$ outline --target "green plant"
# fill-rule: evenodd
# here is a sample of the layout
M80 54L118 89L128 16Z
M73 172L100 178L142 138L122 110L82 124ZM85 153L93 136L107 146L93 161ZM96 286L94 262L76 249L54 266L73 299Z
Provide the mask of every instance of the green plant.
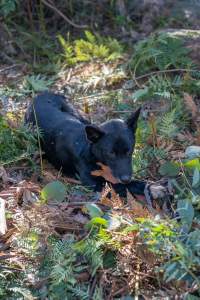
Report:
M189 51L184 47L183 42L180 38L175 36L171 36L165 33L155 34L151 36L146 39L141 41L136 44L134 53L130 61L130 67L134 70L134 74L144 74L150 71L157 70L164 70L172 68L185 68L191 66L192 62L187 55Z
M58 181L54 181L49 183L42 189L41 194L41 202L44 203L48 203L48 201L52 200L54 201L61 202L65 200L66 192L67 191L66 187L62 182Z
M57 74L61 67L59 63L59 58L58 43L55 39L41 31L39 32L34 31L34 32L26 30L25 25L17 24L16 27L17 35L15 39L16 43L22 50L26 55L23 55L23 62L25 60L30 69L36 74L41 73L45 75L49 74L50 75Z
M103 266L103 253L102 248L103 244L101 240L100 242L96 237L94 238L89 238L83 241L78 243L76 246L76 248L78 251L79 252L84 255L84 256L88 261L92 271L92 275L94 275L96 272L98 268L102 268Z
M39 74L37 75L27 76L24 80L23 84L22 85L22 89L23 93L27 94L31 93L33 94L37 92L40 92L48 90L49 86L53 84L54 80L53 78L49 79L46 78L46 76L43 76Z
M73 65L78 62L85 62L94 60L99 59L105 61L112 61L121 58L122 54L122 47L117 40L109 38L104 39L97 35L93 35L90 31L85 31L85 39L80 39L76 40L72 43L65 40L60 34L58 37L60 43L64 51L64 57L67 65Z
M3 17L7 17L10 13L12 13L16 10L18 2L20 1L18 0L0 0L0 15L5 16Z
M178 181L175 177L172 182L176 190L177 212L179 213L180 221L176 226L178 228L176 239L171 239L167 240L168 247L166 252L169 256L169 260L158 269L164 271L164 279L167 282L174 280L187 282L188 286L192 286L196 285L197 294L200 295L200 280L198 272L200 264L199 237L199 229L194 226L196 224L200 224L199 203L200 197L199 164L199 159L189 159L181 163L182 170L182 174ZM162 255L165 255L165 250L163 254L163 246L162 249Z
M160 134L168 138L172 138L176 136L176 135L179 131L180 130L176 124L176 120L177 116L176 117L176 112L177 111L173 110L169 112L162 117L162 121L160 122L160 126L158 126Z
M25 287L26 283L25 284L26 279L26 275L22 272L17 271L19 272L12 271L12 267L11 266L10 270L1 270L0 279L0 298L3 300L22 299L23 296L23 299L33 299L33 295L31 291L28 287Z
M8 123L4 117L0 117L0 163L3 164L8 163L19 160L25 158L29 160L30 160L30 155L34 154L37 148L37 142L34 136L30 132L27 128L23 127L15 128L10 127Z
M74 247L75 243L74 237L72 236L65 241L60 241L53 238L49 238L49 252L45 259L40 272L40 276L49 276L49 278L46 295L52 299L60 299L61 297L65 297L68 299L88 299L88 284L81 284L78 282L78 278L81 272L87 271L87 265L83 258L78 260L78 254ZM38 296L42 296L41 294Z

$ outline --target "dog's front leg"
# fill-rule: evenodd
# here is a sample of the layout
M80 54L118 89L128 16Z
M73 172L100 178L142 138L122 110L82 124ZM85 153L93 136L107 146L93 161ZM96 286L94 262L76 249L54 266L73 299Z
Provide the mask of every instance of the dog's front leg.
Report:
M116 184L111 184L115 192L121 197L125 198L127 195L127 190L133 195L144 195L145 185L146 187L146 182L133 180L128 184L124 184L120 183Z
M112 186L116 193L120 195L122 197L126 197L127 195L127 190L134 196L143 196L145 197L148 204L151 205L153 200L164 199L168 198L172 196L172 192L169 186L167 181L153 182L155 183L145 181L133 180L130 183L126 184L112 184Z
M171 186L169 186L169 182L167 180L163 180L156 182L138 181L134 180L127 184L127 188L131 194L139 195L143 195L147 198L148 197L153 200L155 200L163 198L167 196L171 196L173 194Z
M83 163L82 163L78 165L77 170L79 174L80 179L83 185L88 187L97 192L101 192L105 184L105 180L100 180L99 177L92 176L91 174L92 170L89 167L89 166Z
M147 186L147 182L143 181L136 180L132 180L130 183L126 184L126 187L131 194L134 195L144 195L146 184Z

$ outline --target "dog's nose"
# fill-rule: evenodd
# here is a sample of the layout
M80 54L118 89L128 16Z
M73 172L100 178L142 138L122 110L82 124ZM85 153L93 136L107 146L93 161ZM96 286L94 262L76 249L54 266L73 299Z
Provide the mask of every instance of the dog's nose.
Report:
M131 177L127 175L123 175L122 177L121 175L120 181L125 184L129 183L131 181Z

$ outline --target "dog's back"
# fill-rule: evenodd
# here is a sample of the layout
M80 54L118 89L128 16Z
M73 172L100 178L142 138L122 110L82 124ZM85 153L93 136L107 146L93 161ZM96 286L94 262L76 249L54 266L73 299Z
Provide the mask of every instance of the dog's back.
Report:
M70 116L76 119L85 124L91 123L81 115L65 97L61 95L48 92L44 92L36 97L33 101L29 106L25 115L25 123L31 123L38 126L43 129L47 128L48 130L55 126L59 123L65 119ZM37 115L37 121L35 120Z
M29 106L25 116L25 124L32 124L40 129L42 137L42 146L49 161L53 163L58 168L64 167L66 173L71 174L75 171L73 167L74 163L73 161L83 150L87 145L85 133L85 125L89 123L68 101L64 96L47 92L45 92L37 96Z

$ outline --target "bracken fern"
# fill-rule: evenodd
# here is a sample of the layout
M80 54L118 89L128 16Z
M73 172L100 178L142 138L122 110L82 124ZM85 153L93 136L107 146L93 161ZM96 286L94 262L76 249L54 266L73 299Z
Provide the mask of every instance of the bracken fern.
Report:
M119 59L122 55L122 47L117 40L109 38L103 38L98 35L96 36L89 31L85 31L85 39L80 39L76 40L72 43L66 40L60 35L58 37L60 43L64 51L64 55L65 59L67 65L73 65L78 62L85 62L99 59L105 61L111 61Z

